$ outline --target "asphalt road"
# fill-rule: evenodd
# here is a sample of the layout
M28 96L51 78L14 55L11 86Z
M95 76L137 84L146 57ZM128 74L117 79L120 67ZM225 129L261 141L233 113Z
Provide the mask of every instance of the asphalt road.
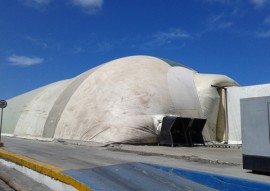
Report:
M211 176L195 172L195 173L184 170L195 170L200 172L213 173L217 175L224 175L253 180L262 181L266 183L270 183L270 177L266 175L253 174L248 171L242 169L241 162L241 150L237 149L232 149L226 150L201 147L191 148L177 147L179 148L151 146L112 145L106 146L102 146L89 143L85 145L74 142L72 144L65 142L48 142L7 137L1 138L5 144L5 149L34 159L66 169L65 173L97 190L193 190L214 190L207 185L200 181ZM223 177L216 176L212 176L214 182L218 185L224 184ZM226 187L231 186L236 187L238 185L237 181L228 185L223 185ZM201 177L198 180L187 178L191 173L190 177ZM246 181L244 185L250 185ZM181 170L174 170L176 168Z

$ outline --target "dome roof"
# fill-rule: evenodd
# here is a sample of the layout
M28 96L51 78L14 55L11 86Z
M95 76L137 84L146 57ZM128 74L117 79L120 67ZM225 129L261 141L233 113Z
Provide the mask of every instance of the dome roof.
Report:
M175 115L179 116L196 117L205 117L202 107L202 97L198 91L204 87L212 87L207 82L199 87L196 81L197 72L183 65L179 65L167 60L149 56L130 56L111 61L94 68L72 79L58 82L27 93L9 100L9 107L5 115L6 118L5 123L9 123L3 131L18 136L51 138L54 139L66 139L86 141L92 141L104 143L114 142L131 143L156 143L158 135L157 120L157 116Z

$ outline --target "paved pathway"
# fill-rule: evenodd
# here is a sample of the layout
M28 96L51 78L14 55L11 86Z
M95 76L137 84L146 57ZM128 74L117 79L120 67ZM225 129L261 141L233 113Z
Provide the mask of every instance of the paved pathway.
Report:
M148 146L113 145L104 147L88 143L85 145L78 145L79 142L72 144L65 142L45 142L15 138L3 137L3 141L5 144L5 149L12 152L32 158L39 161L57 166L65 169L63 173L71 176L77 180L87 185L94 190L172 190L186 190L190 189L195 190L221 190L229 187L242 190L270 190L270 177L265 175L256 175L242 169L241 164L241 150L229 149L231 150L225 150L206 148L179 148ZM239 177L254 180L262 181L265 183L261 183L251 181L238 179ZM234 176L234 178L226 176ZM223 158L220 157L224 154Z

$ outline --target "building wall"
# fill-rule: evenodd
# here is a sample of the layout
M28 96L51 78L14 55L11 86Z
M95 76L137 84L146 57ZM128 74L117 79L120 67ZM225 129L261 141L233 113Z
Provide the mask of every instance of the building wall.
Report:
M268 96L270 95L270 84L262 84L264 85L259 85L240 87L231 87L227 88L228 119L228 143L231 144L240 144L242 143L241 130L241 124L240 103L240 99L245 98L259 97Z

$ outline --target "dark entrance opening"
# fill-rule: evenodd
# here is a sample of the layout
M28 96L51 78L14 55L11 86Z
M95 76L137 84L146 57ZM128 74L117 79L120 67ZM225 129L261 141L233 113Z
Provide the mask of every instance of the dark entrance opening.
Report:
M179 145L192 147L196 144L200 144L205 145L204 140L202 135L202 131L206 122L206 119L194 118L188 118L172 116L167 116L163 118L163 120L161 130L158 141L158 144L161 145L180 146Z

